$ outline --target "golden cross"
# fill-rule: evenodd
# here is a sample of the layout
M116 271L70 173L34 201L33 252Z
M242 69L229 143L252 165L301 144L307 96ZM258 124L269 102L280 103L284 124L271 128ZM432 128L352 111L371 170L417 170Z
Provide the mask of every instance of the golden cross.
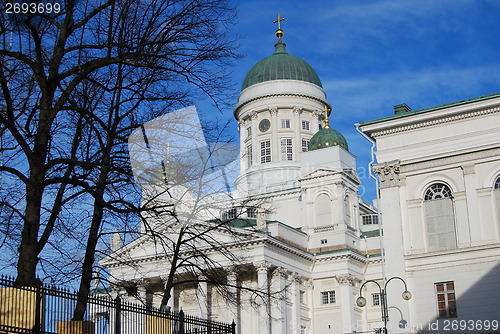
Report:
M328 112L332 110L328 108L329 107L325 105L324 108L325 109L321 111L325 113L325 128L329 128L329 123Z
M281 30L280 22L285 20L285 18L281 18L281 17L279 13L277 16L278 19L273 21L273 23L278 23L278 30Z

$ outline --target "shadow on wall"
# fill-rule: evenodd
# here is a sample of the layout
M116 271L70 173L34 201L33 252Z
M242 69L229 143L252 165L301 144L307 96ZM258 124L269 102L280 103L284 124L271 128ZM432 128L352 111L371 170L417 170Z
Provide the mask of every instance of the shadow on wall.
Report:
M420 333L446 334L455 333L465 334L470 333L500 333L500 263L498 263L485 275L478 280L468 289L463 292L460 280L444 282L435 284L434 300L427 304L434 305L436 312L440 315L415 329ZM473 275L475 272L468 272ZM464 271L468 270L464 267Z

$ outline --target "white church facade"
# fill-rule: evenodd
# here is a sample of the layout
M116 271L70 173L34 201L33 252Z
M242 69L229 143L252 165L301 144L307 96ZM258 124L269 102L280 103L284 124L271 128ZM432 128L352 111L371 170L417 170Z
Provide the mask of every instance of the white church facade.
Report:
M495 319L498 328L500 280L500 94L417 111L399 105L395 115L359 124L360 131L376 143L377 164L375 168L380 178L379 210L358 196L358 187L361 182L356 173L356 162L344 137L330 126L328 116L330 106L318 75L304 60L288 54L279 28L274 54L258 62L246 75L234 114L239 124L240 137L239 174L236 180L236 190L212 200L204 212L196 211L196 221L226 221L233 233L217 229L211 231L219 243L225 244L237 261L231 261L206 244L199 245L223 275L233 300L229 301L207 280L194 281L181 271L176 276L169 303L171 309L219 321L236 322L238 334L329 333L380 332L384 325L380 315L383 297L375 284L367 284L362 293L367 300L365 308L356 304L361 285L369 279L381 283L395 275L405 280L413 296L409 301L402 300L403 284L391 282L387 289L388 325L390 333L426 331L436 323L444 333L445 320L479 320L493 332ZM156 307L160 303L171 259L170 254L158 245L153 236L146 234L124 246L116 247L113 253L101 261L118 285L127 282L135 287L136 294ZM180 217L193 215L189 208L197 200L169 191L169 197L162 200L173 203ZM173 224L171 218L159 216L149 225L167 229ZM263 292L257 299L255 291Z

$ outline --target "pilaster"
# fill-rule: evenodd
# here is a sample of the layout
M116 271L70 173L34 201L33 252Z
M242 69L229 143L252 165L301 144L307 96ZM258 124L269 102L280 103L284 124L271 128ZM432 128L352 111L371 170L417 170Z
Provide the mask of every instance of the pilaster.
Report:
M480 244L482 240L489 238L486 237L482 238L482 231L483 227L482 225L481 216L478 209L479 208L477 195L475 177L476 179L475 168L475 164L467 164L461 166L463 171L465 190L467 207L468 225L468 231L470 234L470 242L472 246Z
M400 188L403 185L404 177L400 175L400 161L396 160L374 165L374 171L378 174L380 181L380 207L382 219L380 223L383 230L384 260L384 265L385 275L384 279L388 279L394 276L398 276L402 278L406 281L406 273L404 253L405 249L403 231L403 212ZM399 329L399 325L399 321L403 320L411 324L408 303L401 298L401 291L397 289L387 291L388 297L389 319L390 321L389 328L393 328L398 329L403 333L410 329Z
M353 333L353 325L356 323L354 317L353 309L354 305L353 294L353 287L355 283L355 277L351 274L343 274L335 276L340 286L340 291L342 323L342 333Z

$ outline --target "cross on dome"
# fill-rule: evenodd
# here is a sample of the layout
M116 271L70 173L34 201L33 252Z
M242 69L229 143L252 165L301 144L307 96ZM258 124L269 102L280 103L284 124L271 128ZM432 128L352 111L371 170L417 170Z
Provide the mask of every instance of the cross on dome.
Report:
M284 32L281 28L281 21L284 21L285 19L286 18L281 18L280 14L277 15L277 20L274 20L273 23L277 23L278 24L278 28L275 33L278 38L279 42L280 41L284 34Z
M328 112L332 110L325 105L324 109L321 111L325 113L325 129L329 129L330 128L329 123Z

